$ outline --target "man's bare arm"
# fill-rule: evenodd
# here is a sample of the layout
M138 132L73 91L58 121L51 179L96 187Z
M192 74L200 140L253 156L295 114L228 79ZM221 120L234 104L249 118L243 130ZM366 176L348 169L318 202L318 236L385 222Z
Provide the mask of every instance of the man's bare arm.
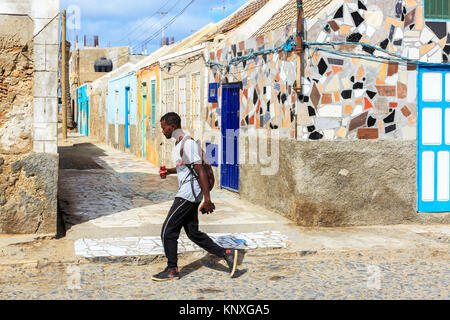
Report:
M167 173L168 175L173 174L177 174L177 172L176 168L170 168L165 170L167 170Z

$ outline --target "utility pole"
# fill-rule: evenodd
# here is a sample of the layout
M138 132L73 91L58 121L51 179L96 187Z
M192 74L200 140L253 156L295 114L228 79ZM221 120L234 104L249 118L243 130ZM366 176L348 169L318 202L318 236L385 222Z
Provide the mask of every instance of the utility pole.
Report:
M164 25L163 23L162 30L162 38L161 45L163 48L164 44ZM168 14L168 12L160 11L159 11L156 13L162 16L164 16Z
M66 35L66 10L62 10L62 43L61 47L62 52L61 71L61 85L62 107L62 136L65 141L67 138L67 81L66 83L67 75L66 69L67 61L67 53L66 48L67 50Z
M222 19L226 18L225 17L225 12L226 8L225 4L225 0L222 0L222 7L217 7L209 9L213 11L216 10L222 10Z

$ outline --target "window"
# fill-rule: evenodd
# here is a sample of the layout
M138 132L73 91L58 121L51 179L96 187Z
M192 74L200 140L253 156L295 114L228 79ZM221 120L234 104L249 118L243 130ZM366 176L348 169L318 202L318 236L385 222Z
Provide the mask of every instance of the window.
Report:
M450 1L448 0L425 0L424 4L425 18L426 19L450 20Z
M175 93L174 84L174 80L175 79L171 78L163 81L163 97L161 107L161 115L165 115L167 112L171 111L175 111L174 109Z
M191 128L195 128L194 127L195 120L199 118L200 114L200 84L201 82L200 77L200 73L192 74L191 91Z
M218 83L210 83L209 85L208 102L213 102L213 103L218 101Z
M181 123L183 128L185 128L187 123L186 118L187 114L186 109L186 78L184 77L180 77L178 83L178 113L181 119Z

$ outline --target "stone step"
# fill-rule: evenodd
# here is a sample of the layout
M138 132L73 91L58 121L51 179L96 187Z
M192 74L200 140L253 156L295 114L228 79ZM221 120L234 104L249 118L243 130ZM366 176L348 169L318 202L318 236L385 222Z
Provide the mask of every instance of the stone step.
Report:
M89 258L118 257L128 257L151 256L164 255L164 250L160 236L151 236L149 237L133 237L113 238L93 239L85 238L74 241L75 256ZM277 231L267 231L263 232L239 233L214 233L209 235L213 241L225 248L231 248L243 250L249 250L265 248L287 248L288 244L288 237ZM183 234L178 241L178 252L181 254L189 252L194 252L203 250L192 242Z

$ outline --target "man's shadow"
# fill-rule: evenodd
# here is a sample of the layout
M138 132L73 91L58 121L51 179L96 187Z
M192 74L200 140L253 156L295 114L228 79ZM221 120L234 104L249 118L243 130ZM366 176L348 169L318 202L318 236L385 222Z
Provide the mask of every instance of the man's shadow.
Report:
M189 264L185 266L181 269L179 273L181 278L188 275L193 272L197 271L203 266L214 270L226 273L230 272L224 259L218 257L214 255L207 253L204 257ZM233 275L232 279L238 278L247 272L249 270L245 269L239 270L239 265L241 265L243 261L244 257L246 253L244 250L238 250L238 255L237 268L234 275Z

